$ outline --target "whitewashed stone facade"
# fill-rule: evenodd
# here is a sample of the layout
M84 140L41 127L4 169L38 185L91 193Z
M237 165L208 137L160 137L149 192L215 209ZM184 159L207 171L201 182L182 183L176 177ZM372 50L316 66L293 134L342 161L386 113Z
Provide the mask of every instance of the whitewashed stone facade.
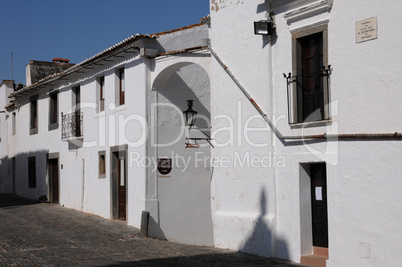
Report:
M45 194L50 201L56 202L63 206L95 214L112 219L125 219L129 225L141 228L142 211L150 211L148 235L191 244L213 245L210 186L211 171L202 164L198 167L183 159L188 158L194 161L196 152L210 155L211 146L202 140L198 142L204 146L197 150L186 150L185 145L188 129L183 125L182 116L188 99L194 100L194 107L206 120L199 119L191 134L198 134L197 126L201 126L210 132L210 102L209 95L210 87L208 71L210 56L203 44L208 37L208 24L201 23L168 32L152 35L136 35L58 74L50 76L11 94L7 81L2 84L2 107L7 106L8 94L14 102L1 117L3 135L8 136L1 144L2 161L0 193L12 193L35 200ZM165 157L172 159L172 172L162 176L158 171L158 160ZM16 133L11 133L12 113L16 116ZM124 85L124 103L120 102L120 85ZM57 93L57 111L53 109L53 97ZM59 179L51 180L54 168ZM55 124L50 119L55 112L57 117ZM120 73L124 68L124 80ZM120 198L118 190L124 190ZM82 117L81 123L75 120Z
M402 126L397 119L402 111L399 103L401 82L399 78L401 53L398 48L402 35L394 31L401 20L399 15L402 5L394 3L389 5L375 1L236 1L212 1L210 37L213 49L281 134L290 138L279 138L220 65L213 59L211 63L211 109L213 130L223 127L233 127L235 135L228 130L214 134L216 148L212 150L213 156L223 159L230 158L228 166L215 167L212 185L214 200L212 204L215 245L271 257L287 258L299 262L302 255L313 254L311 200L312 196L319 197L320 187L311 189L309 169L313 163L321 163L326 167L329 256L326 266L397 266L400 261L399 222L402 218L399 174L402 170L399 162L402 152L399 139ZM323 26L327 39L327 61L325 66L331 65L332 72L328 83L329 101L329 119L320 122L302 123L288 123L295 106L292 102L288 113L288 99L292 97L294 82L290 82L290 97L288 93L288 84L283 74L294 73L294 43L301 32L313 30ZM265 15L271 13L276 25L276 34L272 37L254 35L253 22L267 19ZM364 42L357 42L358 34L357 23L372 18L377 20L377 38L369 38ZM254 165L240 166L238 158L243 159L245 155L255 159ZM359 139L351 135L347 138L341 134L378 134L389 133L384 138L361 135ZM321 138L289 139L307 135L321 135ZM259 128L246 133L247 126ZM233 120L221 118L223 113ZM265 158L264 166L258 161Z
M402 37L395 29L401 19L402 4L385 4L377 1L283 0L222 1L210 0L210 18L202 24L151 36L136 35L57 75L49 77L11 95L13 104L4 101L12 89L6 81L1 86L2 107L7 106L5 113L0 113L1 135L0 192L35 198L45 194L52 199L51 162L57 162L59 174L59 204L112 219L120 217L118 194L119 184L125 184L125 214L128 225L141 227L142 211L149 211L148 235L184 243L214 246L300 262L302 257L314 253L313 247L328 247L327 266L397 266L400 261L401 208L402 198L399 192L402 148L400 144L402 126L397 119L402 111L399 102L401 95L399 76L402 53L398 47ZM323 96L316 104L321 111L311 116L302 116L305 98L297 93L303 92L305 66L300 63L301 58L308 61L306 40L312 40L315 35L323 50L315 54L326 68L317 71ZM62 141L62 116L74 111L78 85L80 93L80 109L83 113L82 130L83 137ZM183 125L182 111L186 109L186 100L194 100L194 108L198 113L196 125L190 129ZM276 29L272 36L254 34L254 22L267 19L271 15ZM58 92L58 126L49 126L51 94ZM312 226L318 215L312 212L317 205L325 210L327 233ZM36 187L29 188L29 157L35 159ZM125 104L119 102L120 70L124 66ZM168 173L158 170L159 159L171 160L172 170ZM32 104L37 101L37 129L32 132ZM327 244L317 246L313 229L326 236ZM185 142L202 145L197 149L185 148ZM102 174L99 165L103 159L106 170Z

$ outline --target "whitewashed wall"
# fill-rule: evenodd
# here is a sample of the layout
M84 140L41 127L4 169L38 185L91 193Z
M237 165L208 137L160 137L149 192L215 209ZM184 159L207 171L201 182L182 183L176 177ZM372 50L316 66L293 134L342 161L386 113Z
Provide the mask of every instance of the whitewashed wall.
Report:
M401 19L399 15L402 5L398 4L386 5L372 1L332 1L327 1L330 8L308 14L290 22L285 19L285 14L291 10L319 1L217 1L211 0L211 25L210 35L212 47L269 117L278 118L277 128L285 135L336 133L376 133L401 131L402 125L397 119L402 110L398 102L401 96L399 75L401 54L397 47L402 36L393 30ZM300 262L300 256L307 253L305 241L301 239L303 215L300 208L304 200L300 193L301 179L300 163L327 162L329 233L329 259L326 266L396 266L402 257L397 253L400 248L398 221L402 219L398 176L401 171L399 160L402 150L398 140L353 140L334 142L315 142L308 144L283 143L267 133L254 133L255 143L269 143L265 148L248 147L243 142L240 146L238 135L234 136L235 143L212 151L216 157L235 157L235 153L252 153L256 155L273 152L277 158L284 157L286 164L275 168L234 168L214 170L214 233L216 246L242 250L261 255L287 258ZM333 69L330 86L332 124L307 128L290 128L287 121L286 82L282 74L292 71L291 32L310 27L325 20L328 24L329 63ZM241 102L243 121L236 120L234 128L244 127L246 118L258 114L214 59L211 69L212 118L224 114L234 118L239 118L237 104ZM378 17L378 39L357 44L355 22L372 17ZM253 22L263 19L266 11L274 11L277 28L277 37L272 40L253 34ZM214 119L213 130L226 126L222 120ZM219 131L215 138L222 143L230 137ZM258 239L251 235L256 230L266 234L264 238ZM263 231L256 223L259 217L265 218ZM265 197L258 200L263 190Z
M37 200L40 195L48 195L47 154L52 153L59 153L59 201L60 205L109 218L113 218L111 195L111 148L120 145L127 145L127 224L140 228L141 222L141 211L148 210L153 214L153 210L156 206L145 204L158 202L159 197L158 192L168 193L182 186L181 195L171 195L169 199L175 202L188 203L190 211L203 210L192 216L180 215L190 220L189 231L177 224L177 217L165 216L162 227L167 239L188 243L213 245L212 224L210 212L210 168L198 168L198 175L193 175L191 166L185 173L177 170L182 177L178 180L170 179L176 183L164 185L164 190L158 191L157 171L149 176L147 167L142 164L137 164L136 158L158 157L173 152L180 155L184 152L184 136L174 146L150 155L148 150L153 144L149 142L147 119L150 106L159 101L149 102L148 95L154 93L151 88L154 81L163 70L175 64L193 65L183 68L177 68L170 83L179 83L179 88L187 90L199 98L197 104L201 103L205 106L199 115L209 115L209 84L208 71L210 58L208 54L195 56L188 54L183 59L179 56L163 57L159 60L141 57L137 54L128 53L112 62L107 62L91 70L83 70L49 86L44 87L16 100L17 124L17 133L13 137L8 129L10 151L3 154L9 158L16 157L16 194ZM208 25L199 25L161 35L157 40L141 40L136 44L158 49L161 53L203 45L203 39L208 38ZM83 119L83 144L61 140L61 111L65 114L72 112L72 88L80 86L81 98L81 110L84 114ZM59 128L48 131L49 115L49 91L58 91L59 111ZM38 133L31 136L29 130L30 112L30 96L38 94ZM125 105L115 106L118 86L117 69L125 67ZM97 113L97 79L101 76L105 76L105 111ZM28 188L28 159L31 155L36 157L36 188ZM98 178L98 151L106 151L106 178ZM188 188L196 192L185 190L187 182L186 177L190 177L203 188L200 196L196 197L199 188L193 186ZM176 93L172 85L171 97L176 98L184 97L179 89ZM165 205L160 213L170 215L172 206ZM159 131L159 138L169 138L170 132ZM188 233L198 228L197 237L192 238ZM204 150L209 152L208 145Z
M156 159L163 158L172 158L172 172L166 175L162 175L154 170L148 179L151 184L157 184L157 191L150 190L151 195L157 194L159 213L151 212L151 220L150 231L152 236L163 237L169 240L185 243L203 245L213 245L213 231L211 213L211 202L210 187L211 170L209 162L211 146L204 140L196 141L202 146L198 149L186 148L186 136L207 138L210 133L210 85L207 71L210 59L209 54L200 54L192 59L183 66L181 57L175 57L157 62L158 66L155 71L157 75L154 84L157 84L160 79L166 79L165 85L154 89L149 95L151 102L157 104L151 111L150 119L155 122L156 128L153 128L156 145L150 144L149 156ZM187 134L188 129L183 126L182 111L187 109L186 103L189 99L194 100L193 109L198 112L196 126L191 129L191 135ZM176 69L171 75L165 77L164 71L170 68ZM198 129L202 129L207 135L200 133Z
M247 159L267 157L274 152L270 145L272 136L270 131L259 116L251 117L258 114L242 93L217 62L213 59L211 65L211 101L214 135L216 147L212 153L218 160L213 172L213 214L215 246L236 249L269 257L273 255L273 244L271 240L275 240L276 220L276 204L274 172L275 168L253 167ZM211 26L210 35L212 47L241 83L250 93L264 110L270 111L270 85L269 46L266 39L254 35L253 22L264 18L264 12L258 13L258 4L264 5L264 1L227 1L223 3L216 1L211 1ZM244 135L245 128L262 128L262 132L254 131ZM242 166L244 158L247 163ZM254 143L262 147L255 147Z

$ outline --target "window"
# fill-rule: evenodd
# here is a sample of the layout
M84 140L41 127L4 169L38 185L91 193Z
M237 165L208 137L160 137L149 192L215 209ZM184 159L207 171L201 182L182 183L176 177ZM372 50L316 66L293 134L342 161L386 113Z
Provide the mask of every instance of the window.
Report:
M15 135L16 131L16 114L14 111L12 114L12 135Z
M31 98L30 109L30 134L37 134L38 132L38 109L37 100L37 96Z
M79 112L80 110L80 100L81 96L80 91L80 86L77 86L72 88L72 109L75 111Z
M98 111L100 112L104 111L105 99L105 77L103 76L98 78Z
M292 94L293 112L291 122L298 123L327 120L329 119L329 111L328 74L324 71L324 67L328 66L327 31L327 25L299 32L293 34L292 38L293 42L293 68L292 72L293 76L293 89Z
M106 154L105 156L106 152L104 151L99 151L98 154L99 155L98 160L98 166L99 178L106 178Z
M31 188L36 188L36 158L34 157L29 157L28 160L28 187Z
M119 77L119 105L124 105L125 103L125 77L124 68L120 68L118 73Z
M81 137L82 119L81 111L80 107L81 97L80 90L80 86L79 86L72 88L73 96L73 105L74 105L73 109L75 109L75 114L73 117L73 123L75 131L74 136L77 137Z
M53 130L58 128L58 93L51 93L49 97L49 130Z

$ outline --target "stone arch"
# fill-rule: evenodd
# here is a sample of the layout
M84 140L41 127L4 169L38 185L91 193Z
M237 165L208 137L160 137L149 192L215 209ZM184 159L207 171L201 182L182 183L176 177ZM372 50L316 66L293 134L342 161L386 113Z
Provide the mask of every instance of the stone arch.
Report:
M167 158L172 160L172 171L167 175L162 175L156 170L148 170L149 183L154 185L158 206L150 221L149 232L151 236L188 244L213 245L213 228L211 212L211 193L210 189L211 167L207 161L211 154L211 148L206 141L200 141L201 147L197 149L186 149L185 145L187 134L198 136L210 135L210 81L208 73L209 57L178 59L168 60L156 63L151 86L153 90L148 94L154 110L149 110L149 120L154 122L154 127L150 127L154 135L155 143L150 142L148 150L156 159ZM196 126L188 133L180 134L184 128L181 112L187 108L186 101L190 99L194 101L194 108L201 119L197 119ZM196 157L205 158L205 162L196 161Z

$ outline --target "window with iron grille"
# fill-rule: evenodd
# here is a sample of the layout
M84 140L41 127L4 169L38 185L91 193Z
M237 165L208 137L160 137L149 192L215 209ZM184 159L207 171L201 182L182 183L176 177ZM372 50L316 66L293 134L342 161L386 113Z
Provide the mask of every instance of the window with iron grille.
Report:
M328 73L325 69L328 65L327 25L323 25L315 28L299 32L293 33L292 38L292 49L293 67L291 80L292 86L292 91L289 95L289 123L296 123L311 122L318 121L329 120L329 108Z
M83 114L77 110L77 111L67 114L62 114L62 140L67 140L77 138L82 138L83 136Z
M67 114L61 114L62 120L61 125L62 123L62 140L69 140L79 138L83 138L83 114L81 110L81 101L80 86L75 86L77 87L72 87L72 108L70 108L74 111Z

